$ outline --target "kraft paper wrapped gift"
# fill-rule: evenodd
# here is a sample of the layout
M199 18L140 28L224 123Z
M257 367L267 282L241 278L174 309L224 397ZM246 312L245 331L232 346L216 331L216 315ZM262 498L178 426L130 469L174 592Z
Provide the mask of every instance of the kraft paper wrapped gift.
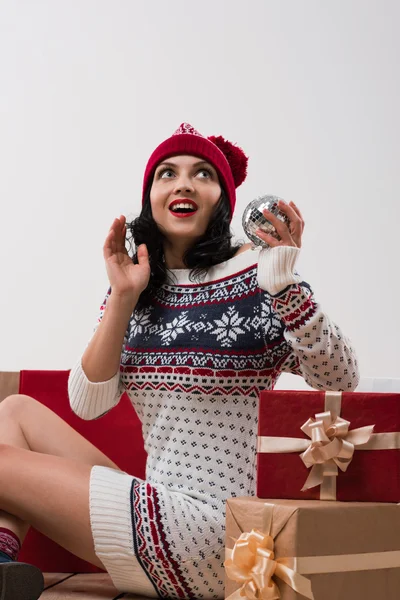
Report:
M331 392L317 391L264 391L260 393L257 469L257 496L261 498L337 500L345 501L400 502L400 393Z
M307 598L314 600L400 600L400 505L384 503L350 503L301 500L267 500L251 497L227 499L226 509L225 599L239 600L243 598L269 600L303 600ZM230 579L233 574L239 581Z

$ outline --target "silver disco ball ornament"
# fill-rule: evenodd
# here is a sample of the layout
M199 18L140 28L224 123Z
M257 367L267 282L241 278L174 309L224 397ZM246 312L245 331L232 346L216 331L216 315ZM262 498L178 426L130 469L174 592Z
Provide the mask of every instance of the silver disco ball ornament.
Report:
M273 225L264 217L262 210L267 209L278 218L289 226L291 222L284 213L278 209L278 202L282 198L271 195L264 195L250 202L243 213L242 224L244 231L253 244L253 250L257 245L268 249L269 245L255 234L257 227L279 240L281 240L281 238Z

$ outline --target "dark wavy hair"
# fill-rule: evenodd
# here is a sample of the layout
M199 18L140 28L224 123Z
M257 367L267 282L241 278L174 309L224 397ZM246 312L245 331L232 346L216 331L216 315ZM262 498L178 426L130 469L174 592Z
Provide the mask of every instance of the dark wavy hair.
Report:
M227 195L221 186L221 196L219 201L215 206L205 233L184 253L183 260L186 267L191 270L189 279L194 282L199 283L206 274L209 267L225 261L233 257L242 244L232 245L232 234L230 228L231 210ZM140 310L150 304L151 299L167 280L167 269L165 264L163 244L165 236L153 218L150 201L151 182L144 196L144 202L140 215L127 225L127 231L131 234L129 241L133 255L132 259L134 263L138 263L136 250L140 244L145 243L148 249L151 272L150 278L147 288L142 292L136 308ZM132 241L136 249L132 250Z

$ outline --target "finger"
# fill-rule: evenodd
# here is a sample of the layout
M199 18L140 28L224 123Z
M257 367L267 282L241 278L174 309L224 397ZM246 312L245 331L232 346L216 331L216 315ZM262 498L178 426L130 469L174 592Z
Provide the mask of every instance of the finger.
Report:
M120 225L121 229L122 230L126 224L126 219L124 215L120 215L119 220Z
M302 232L304 229L305 223L302 215L299 209L295 204L295 203L291 201L289 204L295 212L299 219L300 219L302 226Z
M108 234L104 243L103 250L103 255L105 259L110 258L114 252L112 246L115 234L113 229L111 229Z
M114 220L112 226L107 235L103 249L103 255L109 257L120 252L127 252L125 245L125 239L122 235L120 228L120 222L118 218Z
M148 250L146 244L140 244L137 250L137 256L139 265L145 265L149 263L149 257Z
M120 252L124 252L126 250L125 245L125 236L123 230L119 230L118 232L115 240L116 244L116 250Z
M268 244L269 246L274 247L281 244L280 240L278 240L273 236L269 234L260 229L256 229L256 235L262 240Z
M285 214L290 218L298 218L298 216L291 202L288 203L280 200L278 203L278 209Z
M303 223L298 215L294 209L290 206L288 204L279 202L279 209L289 218L289 223L285 223L287 229L286 234L291 242L290 245L294 245L300 248L301 246L301 239L303 227ZM282 235L281 230L277 229L278 233L284 238L283 233Z
M283 201L279 201L278 206L280 211L284 213L289 219L291 223L299 223L301 220L301 218L295 209L295 206L293 202L287 203Z
M290 201L288 204L296 213L299 217L300 218L302 219L302 216L300 210L297 206L293 201Z
M115 237L116 247L117 251L124 252L125 250L125 238L126 234L125 223L125 218L122 214L116 221L115 232Z
M119 221L120 220L116 218L111 225L111 226L107 235L107 239L111 232L113 232L113 238L114 242L118 235ZM110 239L110 246L111 244L111 237Z
M110 244L111 250L113 254L116 254L117 252L118 245L116 240L115 233L114 231L112 237L111 235Z
M291 236L295 235L296 236L301 235L304 225L301 217L296 210L297 208L293 202L287 203L283 201L279 201L278 204L279 209L287 216L290 222L288 226Z
M121 217L115 218L112 223L110 229L111 230L112 229L115 231L121 231L125 224L124 218L122 215Z
M290 238L290 232L288 224L266 209L263 210L263 214L268 221L272 224L282 239L289 236Z
M279 201L278 204L280 210L287 216L289 220L289 224L287 225L289 234L289 238L292 246L293 242L295 246L299 248L301 247L301 241L304 224L301 218L298 214L295 209L296 208L293 202L291 202L288 204L283 201Z

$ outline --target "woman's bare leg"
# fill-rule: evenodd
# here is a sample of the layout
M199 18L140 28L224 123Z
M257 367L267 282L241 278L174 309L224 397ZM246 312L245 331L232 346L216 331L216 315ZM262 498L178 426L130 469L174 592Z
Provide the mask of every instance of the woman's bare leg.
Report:
M30 524L34 527L76 555L102 568L102 562L95 556L89 517L89 481L91 468L94 464L118 469L117 465L49 409L28 396L14 394L2 401L0 406L0 527L11 529L22 541Z
M102 568L102 564L95 554L89 515L89 483L91 467L90 465L64 458L42 454L19 448L0 444L0 506L7 512L32 525L38 530L74 554Z

